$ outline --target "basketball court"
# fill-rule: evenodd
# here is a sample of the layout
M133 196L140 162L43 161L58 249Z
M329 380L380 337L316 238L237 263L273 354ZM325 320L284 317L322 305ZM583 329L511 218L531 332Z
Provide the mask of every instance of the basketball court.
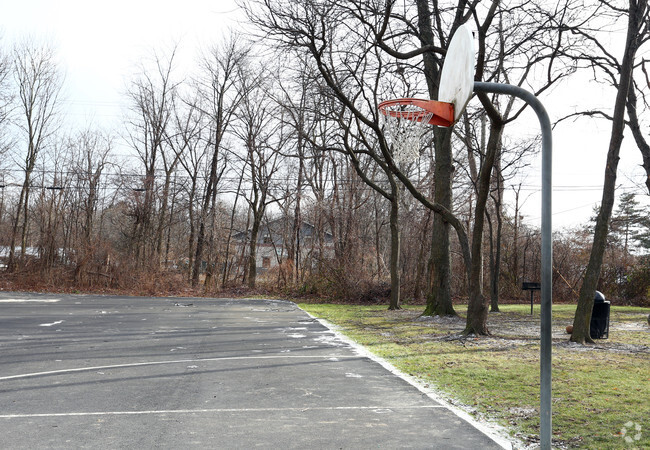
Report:
M188 448L502 448L507 441L490 436L425 393L356 348L288 301L258 300L116 297L0 293L0 448Z

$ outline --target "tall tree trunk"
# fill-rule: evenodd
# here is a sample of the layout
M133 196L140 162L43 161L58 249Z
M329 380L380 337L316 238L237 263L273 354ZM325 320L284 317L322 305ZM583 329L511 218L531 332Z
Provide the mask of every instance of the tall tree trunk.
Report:
M393 194L391 199L390 222L391 243L390 262L390 270L391 288L389 310L394 310L401 309L400 300L400 291L401 287L400 272L400 237L399 214L399 189L393 179Z
M378 201L378 196L374 194L373 199L373 206L374 218L373 222L374 228L374 233L375 261L376 271L372 276L378 280L381 280L382 273L382 269L381 232L382 227L379 208ZM391 221L392 219L392 208L391 210ZM392 237L392 229L391 231L391 239ZM390 251L392 252L392 246Z
M140 262L142 267L150 268L154 267L153 263L155 259L155 248L154 237L152 228L153 224L152 222L155 209L155 166L153 164L147 170L144 186L145 192L140 233L143 249L141 253L141 260Z
M301 235L302 219L301 205L304 168L303 141L302 130L303 126L302 121L303 116L301 112L299 126L301 131L298 136L297 148L299 153L298 158L298 176L296 190L296 202L294 212L294 218L288 252L287 251L291 271L290 278L294 280L296 284L299 283L301 244L300 239Z
M431 254L430 260L431 266L431 290L427 296L427 304L423 315L457 315L453 307L451 292L451 266L449 224L438 214L434 214L432 225ZM435 144L434 201L452 212L452 188L451 184L454 167L452 158L451 139L452 130L444 128L433 130L436 135ZM423 45L433 45L434 41L430 10L428 0L417 0L418 20L418 28L420 32L420 40ZM430 97L436 100L440 71L440 62L438 56L432 52L424 52L423 59L426 79Z
M192 286L194 287L198 284L200 269L202 264L203 248L205 244L206 221L211 207L214 208L213 198L215 198L217 181L217 168L219 152L218 145L215 145L211 160L210 173L201 212L199 216L200 220L199 227L199 232L197 238L194 266L192 274Z
M197 237L196 248L192 272L191 283L193 287L196 287L198 284L201 268L203 256L203 251L205 236L205 218L202 211L199 225L199 229Z
M501 255L501 248L502 236L503 220L500 212L497 212L496 248L495 252L493 268L491 275L492 276L491 285L491 312L499 312L499 304L498 306L500 289Z
M519 214L519 196L521 187L521 183L515 192L515 199L514 222L514 231L513 238L512 267L510 276L516 287L519 283L520 278L519 275L519 247L518 243L519 239L519 229L520 225ZM523 271L522 273L522 280L523 278Z
M364 171L360 169L359 160L349 146L347 146L350 157L354 167L357 173L363 181L372 186L374 190L384 198L391 202L390 219L391 250L390 253L390 268L391 292L389 306L389 310L400 309L400 291L401 287L400 274L400 234L399 213L400 187L397 183L395 177L389 170L385 170L390 186L390 192L387 192L376 185L372 183ZM381 279L381 266L379 244L378 236L381 228L378 224L378 208L376 200L374 204L375 210L375 239L376 253L375 257L377 266L377 278ZM349 226L351 221L347 221Z
M501 248L503 221L500 211L500 205L497 205L497 211L495 211L496 225L496 231L490 218L488 218L489 223L490 241L490 312L500 312L499 307L499 303L501 254Z
M494 289L493 282L494 282L495 264L495 243L496 239L492 215L488 212L486 212L488 226L489 246L489 258L490 280L490 312L494 312L498 312L498 300L496 306L496 311L494 310L494 306L495 306L493 293Z
M624 55L620 68L620 79L617 92L612 120L612 128L607 157L601 205L596 221L593 243L589 261L581 288L573 324L573 332L571 336L571 341L583 344L587 342L593 342L590 336L590 324L595 294L600 275L603 257L605 250L610 218L614 204L618 162L625 126L625 112L628 93L631 87L635 55L640 43L639 31L643 25L642 19L647 7L647 0L641 0L638 3L630 0L628 12L628 23Z
M229 271L230 247L235 220L236 213L237 209L238 200L240 195L242 182L243 184L244 169L242 169L241 175L239 178L231 213L229 226L225 248L225 253L224 257L225 265L224 271L222 279L222 286L226 286L228 281Z
M489 335L487 324L489 299L485 298L481 289L482 265L482 238L484 226L486 205L489 192L491 174L499 147L504 126L502 122L491 121L487 150L485 159L479 173L477 194L474 226L472 235L471 254L471 263L469 281L469 295L466 327L462 334Z
M7 266L7 272L14 272L16 265L16 259L15 252L16 242L18 235L18 229L20 221L20 215L25 197L25 193L28 188L29 180L26 175L25 183L24 181L23 186L20 195L15 217L12 226L12 230L9 255Z
M21 235L21 256L25 257L27 246L27 234L28 230L29 208L29 201L31 189L30 189L29 185L27 185L24 198L22 219L23 219ZM28 177L25 178L28 180Z
M496 233L491 240L491 270L490 274L491 278L490 289L490 312L499 312L499 307L498 303L499 299L501 264L501 247L503 228L503 187L504 183L503 176L501 169L500 158L500 151L495 164L496 193L493 197L495 208L494 215L496 219ZM494 231L490 226L490 234Z
M434 214L432 222L431 257L431 266L432 270L431 289L427 297L427 305L423 315L457 316L454 309L451 294L451 267L449 223L444 220L440 214ZM452 208L452 192L451 185L453 173L453 164L451 152L451 129L441 129L435 146L434 200L451 212Z
M189 224L188 243L188 271L187 275L189 281L192 281L192 277L194 256L194 248L196 231L194 202L196 191L196 177L192 177L192 184L189 195L188 204L188 220Z
M413 291L413 296L414 300L418 301L422 299L423 290L422 287L422 282L426 275L427 266L425 257L426 253L426 246L420 244L417 258L416 269L416 276ZM420 237L420 242L425 242L429 234L429 225L432 219L432 213L430 209L425 212L425 217L422 230Z
M256 286L257 264L257 242L262 215L260 215L255 211L251 231L251 235L249 247L249 259L248 282L248 287L254 290Z
M158 266L159 269L161 260L165 225L171 218L171 212L169 220L167 216L169 201L169 195L171 180L171 171L165 173L165 179L162 192L162 200L156 232L155 243L155 250Z
M169 260L169 254L171 243L171 236L174 219L174 212L176 200L176 191L174 188L174 192L172 195L172 200L168 222L167 227L167 237L165 247L165 268L168 268ZM176 185L176 179L174 183Z

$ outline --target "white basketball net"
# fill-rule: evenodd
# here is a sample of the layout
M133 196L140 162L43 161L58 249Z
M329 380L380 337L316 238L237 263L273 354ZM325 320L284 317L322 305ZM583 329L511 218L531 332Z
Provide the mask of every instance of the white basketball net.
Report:
M399 118L388 114L384 114L384 132L388 139L392 148L393 158L396 163L408 163L416 160L419 156L421 147L420 142L422 135L426 133L428 124L434 114L414 105L397 105L392 109L399 112Z

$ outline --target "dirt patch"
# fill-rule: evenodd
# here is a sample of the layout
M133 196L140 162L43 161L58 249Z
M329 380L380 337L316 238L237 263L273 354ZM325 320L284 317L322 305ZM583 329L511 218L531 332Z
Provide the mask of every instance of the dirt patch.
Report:
M402 310L393 312L393 317L405 320L411 320L421 325L433 328L435 332L428 336L430 340L451 341L458 341L465 346L472 346L491 349L496 351L509 349L526 345L538 345L540 332L540 315L533 315L526 317L519 314L505 313L489 314L488 325L491 335L486 337L462 336L461 334L465 327L465 319L457 316L442 317L438 316L422 316L416 311L406 311ZM637 354L650 354L650 346L641 344L618 342L606 339L598 340L593 345L582 345L570 342L566 329L565 319L552 325L552 335L553 345L565 349L584 352L603 352ZM647 332L650 338L650 327L639 321L632 322L610 322L610 335L616 334L620 335L633 332Z
M464 327L465 320L458 316L419 316L414 319L417 322L425 322L437 324L457 325Z
M561 348L567 349L580 352L605 352L614 353L637 354L650 354L650 347L645 345L625 344L613 342L609 342L605 344L601 344L599 340L596 344L587 345L583 345L568 341L562 341L564 342L554 343L554 344Z
M632 323L610 323L610 331L650 331L650 326L646 325L642 323L630 322Z

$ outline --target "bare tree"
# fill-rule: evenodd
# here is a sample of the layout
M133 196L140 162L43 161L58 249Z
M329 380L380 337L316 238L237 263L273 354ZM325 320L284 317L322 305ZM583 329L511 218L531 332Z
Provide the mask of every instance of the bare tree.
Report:
M66 252L64 222L66 217L65 210L69 203L69 199L73 195L71 171L68 170L71 160L71 150L61 138L41 154L42 167L35 170L41 174L32 215L33 215L37 233L34 240L38 250L40 268L43 274L48 275L55 265L64 259L64 252Z
M313 156L308 155L316 138L315 134L319 123L323 119L320 105L322 98L319 91L320 87L313 69L306 58L298 56L296 60L297 67L291 68L291 75L284 74L278 81L278 88L280 92L275 100L282 106L282 115L290 130L287 144L291 144L290 149L282 149L282 153L295 160L296 165L295 170L296 183L295 192L287 191L286 200L293 202L293 221L287 241L287 266L294 271L292 276L297 284L300 280L301 274L300 268L302 251L301 230L303 219L303 191L308 183L307 176L308 167ZM286 212L287 218L289 214L288 208Z
M10 54L4 52L4 50L0 45L0 157L4 161L4 156L11 144L7 137L6 128L9 124L10 114L13 105L14 95L11 84L12 62L10 58ZM2 168L3 163L0 163L0 168Z
M26 249L29 209L31 177L40 153L51 140L58 127L59 111L59 98L63 80L58 68L54 49L46 44L39 44L26 38L14 47L14 75L18 93L17 97L19 104L17 109L20 116L18 127L22 132L25 148L25 153L18 157L20 166L24 173L24 178L12 227L10 250L7 266L7 271L14 271L16 262L15 250L19 229L21 229L21 246L23 255Z
M8 137L9 135L8 130L10 114L13 103L13 93L11 83L11 74L12 64L9 53L5 53L4 48L0 46L0 162L0 170L4 169L7 160L6 155L11 146L11 141ZM5 194L6 178L3 170L0 180L1 191L0 196L0 225L2 225L4 216L5 206Z
M625 118L626 107L630 98L634 99L633 75L636 55L642 43L647 41L650 32L649 25L650 12L647 0L629 0L625 9L606 2L598 3L613 16L624 15L627 20L627 30L623 55L620 61L593 35L586 31L577 29L577 33L584 33L587 38L594 43L599 52L589 60L595 69L602 69L617 92L614 107L614 111L611 117L612 127L607 155L602 198L594 232L593 246L581 289L573 324L573 331L571 341L581 343L592 342L590 335L590 323L597 284L600 276L602 263L606 245L610 219L614 203L619 155L626 123Z
M250 195L247 199L252 215L252 221L249 242L249 258L248 285L251 289L256 287L257 264L257 246L258 234L268 205L278 200L273 194L274 188L274 178L281 167L282 159L279 151L286 140L282 121L278 117L281 113L281 109L268 93L271 88L270 78L262 76L262 68L250 68L241 79L242 87L246 94L242 99L235 132L245 147L246 155L242 159L249 171Z
M501 274L504 225L504 195L507 181L524 168L524 157L534 153L535 148L539 147L537 139L531 141L520 143L504 144L500 147L495 164L490 195L492 207L486 214L488 222L489 234L490 301L490 312L499 312L499 300L501 288ZM517 284L516 275L513 282Z
M174 47L167 58L162 57L155 53L153 57L153 69L143 66L140 74L132 83L128 92L134 117L130 118L129 140L131 145L137 152L144 167L143 185L137 188L137 192L143 193L143 197L137 196L133 214L134 218L132 242L136 261L142 265L151 264L154 269L159 267L162 236L162 224L164 220L168 189L163 189L159 225L155 227L157 189L156 182L156 173L162 161L165 175L164 186L168 188L169 177L177 159L166 150L168 130L171 121L174 102L179 83L173 79L174 64L177 48ZM167 162L170 157L172 162Z
M451 273L449 224L440 214L434 214L432 221L431 250L429 263L431 270L430 288L427 298L427 305L423 315L457 315L452 305L451 288ZM421 47L433 49L437 47L437 51L425 51L421 52L424 68L424 72L430 98L437 99L438 85L442 63L440 48L446 48L449 39L452 34L466 19L466 13L463 7L458 8L450 28L450 34L445 36L440 29L438 34L439 46L435 45L435 35L431 20L432 17L438 21L442 18L443 14L436 2L431 3L434 8L433 15L430 9L428 0L417 0L417 26ZM451 142L452 129L435 129L435 143L434 194L433 199L437 204L452 212L452 180L454 171ZM405 60L409 55L397 54L397 56Z
M246 93L242 90L240 84L241 66L246 62L248 51L240 41L241 37L233 33L222 46L214 46L203 56L201 64L202 68L202 74L198 80L199 89L201 93L201 108L209 124L209 173L199 217L198 231L192 276L192 282L194 286L198 283L206 237L206 233L214 231L207 229L214 211L219 182L226 168L226 150L224 146L227 133L241 100Z
M68 145L71 149L73 160L71 166L75 176L75 187L74 192L77 197L77 207L81 217L80 224L81 234L75 247L75 270L74 274L75 282L83 283L91 261L97 253L96 244L100 237L96 222L98 210L102 194L102 182L106 170L111 163L111 153L113 149L113 137L105 132L89 129L85 129L69 139Z
M174 115L172 136L168 138L169 144L177 155L178 161L184 170L190 182L182 184L187 192L187 210L189 231L188 236L187 254L188 262L188 279L192 280L192 273L195 250L196 232L196 216L197 198L202 189L201 176L204 172L209 150L211 146L207 136L208 128L205 116L200 106L200 97L198 92L193 92L174 108Z

